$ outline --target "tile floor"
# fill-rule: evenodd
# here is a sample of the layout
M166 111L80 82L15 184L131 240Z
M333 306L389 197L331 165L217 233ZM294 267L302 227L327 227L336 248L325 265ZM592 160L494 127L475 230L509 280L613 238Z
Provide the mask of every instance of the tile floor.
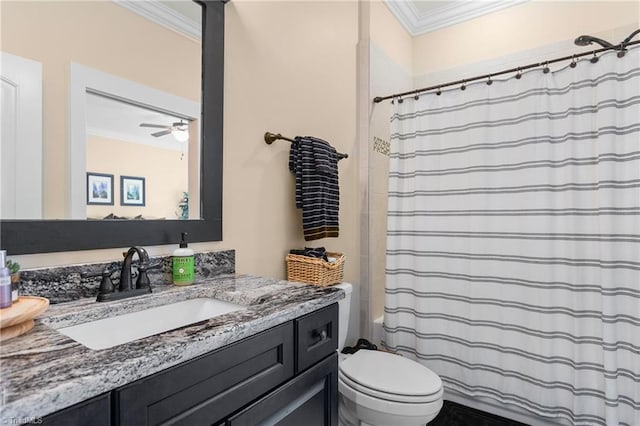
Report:
M527 426L526 424L494 415L468 407L449 401L444 401L443 408L435 419L428 423L428 426Z

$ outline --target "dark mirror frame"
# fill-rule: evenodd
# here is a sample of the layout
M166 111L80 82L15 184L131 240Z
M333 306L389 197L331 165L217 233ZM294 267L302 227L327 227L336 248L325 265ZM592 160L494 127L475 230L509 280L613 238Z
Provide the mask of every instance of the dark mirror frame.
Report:
M203 8L202 46L201 177L201 219L195 220L11 220L0 220L0 246L11 255L125 247L137 245L153 245L178 244L181 232L188 232L188 242L215 241L222 240L223 119L224 37L224 2L219 0L197 1Z

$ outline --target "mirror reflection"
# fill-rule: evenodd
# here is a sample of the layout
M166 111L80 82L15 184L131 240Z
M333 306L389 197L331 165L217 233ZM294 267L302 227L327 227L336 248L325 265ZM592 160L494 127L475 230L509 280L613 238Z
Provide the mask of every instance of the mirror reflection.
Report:
M197 120L171 115L97 94L87 93L86 113L86 154L87 198L79 200L81 207L86 204L86 218L91 219L189 219L189 194L194 195L195 191L189 191L188 166L190 139L195 143L198 132ZM110 179L95 177L107 175Z
M201 42L199 38L201 7L192 1L151 2L182 25L177 27L171 22L160 24L121 3L109 1L83 2L48 1L44 2L3 1L1 33L2 43L2 133L0 142L1 180L0 219L53 219L106 220L155 219L200 219L200 180Z

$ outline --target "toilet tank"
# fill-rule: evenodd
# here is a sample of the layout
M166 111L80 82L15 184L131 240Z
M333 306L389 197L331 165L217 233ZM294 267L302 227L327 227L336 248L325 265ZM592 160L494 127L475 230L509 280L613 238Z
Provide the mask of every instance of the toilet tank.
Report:
M338 301L339 309L339 321L338 326L339 330L338 351L341 351L344 347L349 327L349 320L351 308L351 296L353 288L352 284L348 283L341 283L334 286L334 287L342 289L345 293L345 298Z

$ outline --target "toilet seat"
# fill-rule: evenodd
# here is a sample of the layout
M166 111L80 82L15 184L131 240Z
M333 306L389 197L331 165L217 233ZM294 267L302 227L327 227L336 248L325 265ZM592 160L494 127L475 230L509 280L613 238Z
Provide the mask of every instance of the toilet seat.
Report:
M433 402L442 398L442 383L440 378L429 369L416 362L400 356L380 351L360 350L339 364L339 377L342 387L347 387L356 392L374 398L390 402L412 404L423 404Z
M348 387L354 391L377 399L398 403L428 403L438 399L438 398L442 396L439 392L426 396L422 396L414 397L406 395L389 393L370 388L367 387L353 381L346 375L343 374L338 378L342 381L343 385Z
M435 417L442 407L443 401L443 391L441 390L433 400L429 402L417 403L404 403L371 396L355 390L344 382L344 376L339 374L338 381L339 394L348 401L350 402L350 409L356 412L358 418L368 424L380 424L389 425L396 424L401 419L417 419L418 421L410 424L423 425ZM386 417L387 420L382 420Z

